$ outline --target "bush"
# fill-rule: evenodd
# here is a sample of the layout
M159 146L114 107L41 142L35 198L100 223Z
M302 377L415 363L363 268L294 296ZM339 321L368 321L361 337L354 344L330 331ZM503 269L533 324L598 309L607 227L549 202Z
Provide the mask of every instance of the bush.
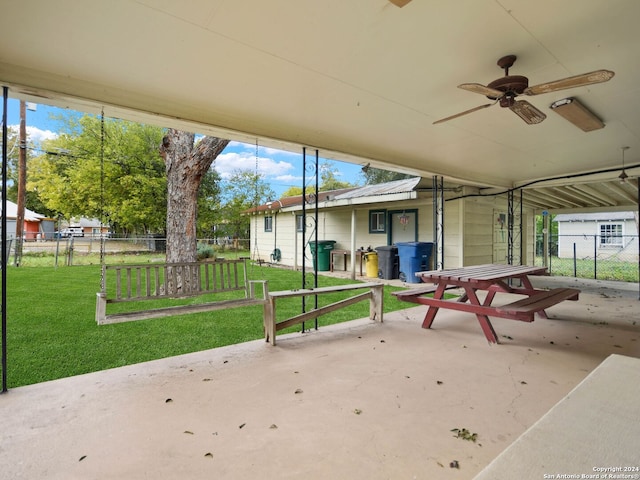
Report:
M214 259L216 257L214 248L210 245L202 243L197 243L197 256L198 260L201 260L209 258Z

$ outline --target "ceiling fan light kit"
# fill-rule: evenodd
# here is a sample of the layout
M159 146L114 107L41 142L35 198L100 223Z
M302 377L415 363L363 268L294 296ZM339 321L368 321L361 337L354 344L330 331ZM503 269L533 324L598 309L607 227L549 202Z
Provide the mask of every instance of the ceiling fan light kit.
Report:
M605 125L597 116L575 98L564 98L566 99L559 100L551 104L550 108L555 112L577 127L586 132L602 129Z
M538 124L545 119L546 115L530 103L524 100L516 100L517 96L524 95L530 96L599 83L606 82L614 76L614 72L607 70L600 70L564 78L530 87L528 78L520 75L509 75L509 70L517 59L516 55L507 55L498 60L497 65L505 71L504 76L491 82L487 86L477 83L464 83L457 87L475 93L484 95L495 103L479 106L439 120L435 121L434 124L442 123L499 103L502 108L507 108L513 111L527 124ZM587 124L585 119L579 119L580 123L576 125L584 130L583 126L591 129L586 131L590 131L605 126L602 122L583 106L578 103L569 109L571 111L581 108L587 112L580 112L586 117L590 114L592 122Z

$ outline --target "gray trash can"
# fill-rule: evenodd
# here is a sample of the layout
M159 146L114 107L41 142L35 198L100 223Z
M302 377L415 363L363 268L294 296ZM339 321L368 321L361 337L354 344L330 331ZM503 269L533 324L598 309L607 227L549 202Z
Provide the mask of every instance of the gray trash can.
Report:
M398 248L392 245L387 245L381 246L375 248L378 254L378 278L385 279L395 279L399 278Z

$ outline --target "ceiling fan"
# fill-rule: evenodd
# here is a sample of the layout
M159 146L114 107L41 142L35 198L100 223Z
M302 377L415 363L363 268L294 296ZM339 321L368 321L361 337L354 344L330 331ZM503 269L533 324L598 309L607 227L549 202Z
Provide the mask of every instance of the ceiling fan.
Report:
M512 67L517 57L513 55L507 55L498 60L497 65L505 71L505 76L493 81L486 86L476 83L467 83L459 85L458 88L483 95L494 101L490 103L432 122L436 125L491 106L499 102L501 107L508 108L515 113L527 124L538 124L546 118L545 114L525 100L516 100L517 96L524 95L530 96L599 83L606 82L614 76L614 72L607 70L599 70L579 75L569 77L529 87L527 77L516 75L509 75L509 68Z
M401 8L410 2L412 0L389 0L390 2L391 3Z

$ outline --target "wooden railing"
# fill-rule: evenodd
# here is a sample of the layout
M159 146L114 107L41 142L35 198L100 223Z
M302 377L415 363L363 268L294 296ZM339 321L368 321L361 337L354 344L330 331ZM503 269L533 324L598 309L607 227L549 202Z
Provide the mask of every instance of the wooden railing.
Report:
M383 322L383 283L363 283L294 290L278 291L268 293L268 300L264 308L264 320L265 340L276 345L276 332L289 327L313 319L325 314L365 300L370 300L369 319ZM320 295L324 294L364 289L368 291L298 315L278 322L276 318L276 299L281 298Z

